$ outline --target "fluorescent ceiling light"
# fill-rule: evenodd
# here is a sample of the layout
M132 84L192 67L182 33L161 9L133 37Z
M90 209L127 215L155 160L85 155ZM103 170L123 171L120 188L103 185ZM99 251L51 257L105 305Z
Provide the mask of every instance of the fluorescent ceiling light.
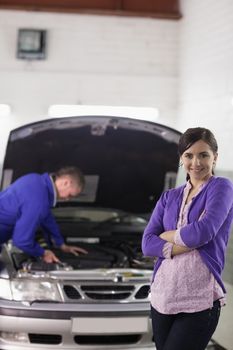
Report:
M108 116L125 117L143 120L154 121L158 118L159 114L159 110L157 108L149 107L140 107L118 106L112 106L90 105L50 105L48 112L48 117L60 117L93 115L97 116L99 115L104 116Z
M10 115L11 111L11 107L7 104L0 104L0 117L5 117L9 115Z

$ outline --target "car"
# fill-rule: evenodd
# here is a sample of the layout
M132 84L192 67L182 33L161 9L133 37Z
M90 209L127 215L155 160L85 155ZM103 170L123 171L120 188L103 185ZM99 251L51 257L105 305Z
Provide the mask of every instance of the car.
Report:
M54 118L40 121L26 125L11 131L7 145L2 174L1 189L5 188L22 175L34 172L40 173L47 172L51 173L63 166L68 165L78 166L85 175L86 187L80 196L69 201L59 201L53 211L66 243L78 245L86 249L89 254L76 256L53 249L61 262L48 264L37 258L30 257L13 245L12 240L3 245L0 257L0 349L9 350L42 349L51 350L57 348L64 350L83 349L142 349L154 347L150 315L150 283L154 260L143 256L141 250L141 237L152 210L162 191L175 185L179 162L177 147L180 133L170 127L156 123L124 117L84 115L86 116ZM38 227L37 238L41 245L47 247L42 232Z

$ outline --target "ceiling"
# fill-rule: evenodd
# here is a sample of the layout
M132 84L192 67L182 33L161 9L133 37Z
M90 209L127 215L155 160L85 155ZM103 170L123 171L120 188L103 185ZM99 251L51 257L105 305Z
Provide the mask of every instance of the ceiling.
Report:
M105 15L133 16L142 17L167 18L168 19L179 19L181 16L179 5L179 0L4 0L0 0L0 9L24 10L56 12L77 13L87 13Z

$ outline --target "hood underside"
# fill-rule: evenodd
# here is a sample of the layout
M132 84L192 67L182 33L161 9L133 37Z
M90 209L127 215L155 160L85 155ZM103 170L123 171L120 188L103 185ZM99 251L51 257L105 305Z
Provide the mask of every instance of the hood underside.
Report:
M178 160L177 145L180 132L159 124L126 118L94 116L84 116L82 117L69 117L46 120L21 127L12 131L10 135L3 167L2 188L6 187L20 176L33 172L42 173L47 172L51 173L64 166L78 166L86 176L86 186L82 195L71 205L76 205L118 209L135 213L147 213L151 211L156 201L164 189L169 186L169 181L174 178L178 168Z

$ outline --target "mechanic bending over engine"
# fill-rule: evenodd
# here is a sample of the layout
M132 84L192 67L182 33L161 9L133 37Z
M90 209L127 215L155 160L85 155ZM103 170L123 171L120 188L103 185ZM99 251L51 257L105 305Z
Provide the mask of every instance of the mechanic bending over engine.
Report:
M47 263L59 262L59 260L51 250L43 249L36 241L36 231L40 226L46 237L50 239L55 247L59 247L64 252L76 254L81 253L87 254L87 251L79 247L66 245L50 208L55 206L57 199L68 200L73 197L77 197L84 188L85 182L82 172L77 167L65 167L52 174L46 173L42 174L31 173L19 178L7 188L0 193L0 245L11 239L14 245L29 255L35 257L40 257Z

